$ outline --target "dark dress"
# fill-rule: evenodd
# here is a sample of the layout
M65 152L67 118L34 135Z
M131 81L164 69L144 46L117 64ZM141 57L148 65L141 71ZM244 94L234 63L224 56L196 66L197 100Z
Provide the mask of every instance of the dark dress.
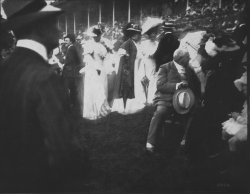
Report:
M135 61L137 53L137 49L134 42L133 43L132 39L128 39L127 41L122 44L120 48L125 50L129 56L122 56L120 59L119 66L114 89L114 99L126 97L130 99L135 98L134 89L134 71Z
M222 122L223 122L229 119L228 115L232 112L241 112L245 99L243 93L238 91L234 84L234 80L238 79L241 75L237 73L241 67L237 64L237 57L240 51L239 50L228 52L224 51L213 57L208 57L202 64L204 70L208 72L204 98L204 107L201 108L199 113L194 119L188 135L187 149L191 157L196 158L204 157L218 153L222 144Z
M159 42L156 52L154 54L154 58L156 62L156 71L158 71L160 66L173 60L173 54L175 50L179 47L180 43L178 39L173 34L173 33L168 32L163 36Z
M0 154L1 158L0 169L0 192L23 192L54 191L52 187L62 186L59 180L66 180L74 174L77 176L77 172L81 172L84 164L79 165L83 156L81 150L74 135L75 131L73 129L69 119L69 102L67 92L64 86L62 78L54 72L53 68L37 53L29 49L17 47L9 58L1 64L0 79L0 134Z

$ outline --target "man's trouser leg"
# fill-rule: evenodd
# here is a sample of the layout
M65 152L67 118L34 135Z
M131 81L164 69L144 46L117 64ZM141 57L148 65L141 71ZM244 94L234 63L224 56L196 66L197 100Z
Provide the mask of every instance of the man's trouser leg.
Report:
M163 124L164 126L164 121L167 116L171 115L172 111L172 107L162 106L164 105L158 105L156 111L155 111L150 124L149 131L147 139L147 143L149 143L154 146L156 144L156 140L160 130L162 130Z

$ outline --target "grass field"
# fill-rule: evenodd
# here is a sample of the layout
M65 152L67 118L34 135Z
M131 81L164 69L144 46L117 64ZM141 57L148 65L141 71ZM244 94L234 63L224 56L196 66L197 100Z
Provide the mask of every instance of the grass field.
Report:
M76 191L91 193L179 193L224 192L227 190L216 187L217 180L216 170L214 166L205 161L198 163L191 163L187 160L184 149L179 146L182 136L182 130L177 128L168 130L161 134L159 141L158 152L155 156L149 156L144 153L149 124L154 111L153 107L147 107L139 113L131 115L121 115L117 113L111 113L106 117L97 121L84 120L76 109L73 114L73 118L78 131L81 142L88 150L91 167L87 179L81 182L76 182L75 187Z

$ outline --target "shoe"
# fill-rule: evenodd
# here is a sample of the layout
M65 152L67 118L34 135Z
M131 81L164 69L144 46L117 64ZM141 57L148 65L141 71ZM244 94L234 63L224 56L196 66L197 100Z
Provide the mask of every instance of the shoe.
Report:
M154 147L150 148L146 148L147 151L153 154L154 152Z
M153 158L154 156L154 152L151 152L153 151L147 148L145 149L143 149L143 155L147 158Z
M208 156L209 160L210 159L218 158L220 155L220 153L216 153L216 154Z
M154 152L154 146L150 143L147 142L146 145L146 149L152 153Z

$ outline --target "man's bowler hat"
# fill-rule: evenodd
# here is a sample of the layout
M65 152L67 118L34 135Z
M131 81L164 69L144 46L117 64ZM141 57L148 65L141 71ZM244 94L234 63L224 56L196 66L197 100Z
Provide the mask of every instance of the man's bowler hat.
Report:
M76 40L76 38L74 34L66 34L68 35L64 36L64 40L67 38L69 38L72 43L74 43Z
M174 28L174 24L169 22L164 21L162 24L162 28L169 29Z

